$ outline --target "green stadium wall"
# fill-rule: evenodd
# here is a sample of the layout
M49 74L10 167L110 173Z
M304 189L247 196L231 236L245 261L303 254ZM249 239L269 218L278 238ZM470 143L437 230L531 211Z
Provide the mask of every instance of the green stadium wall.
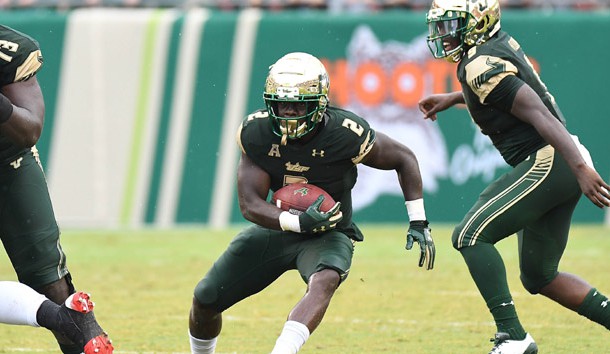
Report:
M69 11L37 10L1 11L0 22L38 38L46 61L38 77L45 94L47 113L44 132L39 145L59 223L66 227L101 228L203 225L222 227L243 221L237 204L234 173L239 154L234 135L241 118L262 105L262 89L268 66L288 51L306 51L324 60L331 77L332 103L359 112L376 129L401 140L418 154L424 180L427 215L432 222L457 222L486 184L508 169L488 142L476 129L463 108L454 108L440 115L436 123L422 120L415 103L425 94L456 89L453 65L432 59L425 44L424 12L399 11L338 15L320 11L264 12L257 10L218 12L201 9L80 9ZM524 47L567 118L569 128L590 150L599 173L610 178L610 120L603 106L609 101L610 49L600 37L610 32L610 13L519 11L504 11L502 24ZM406 222L407 218L394 173L376 171L360 166L361 178L354 192L357 222ZM601 223L610 218L583 197L573 217L576 222Z

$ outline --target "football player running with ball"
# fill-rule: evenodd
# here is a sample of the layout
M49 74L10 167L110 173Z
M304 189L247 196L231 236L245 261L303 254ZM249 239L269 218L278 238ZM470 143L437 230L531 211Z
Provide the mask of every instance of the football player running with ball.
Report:
M265 83L264 99L267 108L253 113L243 120L237 136L242 152L237 172L238 198L243 216L253 224L238 234L196 287L189 319L191 353L213 353L221 330L222 312L242 300L266 288L286 271L296 269L307 286L305 294L289 314L272 354L297 353L321 321L338 286L347 278L353 255L354 241L363 241L363 235L352 219L351 191L357 179L357 164L362 163L373 168L396 171L404 196L410 223L405 247L410 250L414 242L420 244L419 266L431 270L434 264L435 251L424 209L422 183L417 159L410 149L381 133L374 131L364 119L350 112L328 105L329 79L323 64L316 58L306 53L291 53L284 56L271 66ZM296 216L266 201L269 194L287 184L301 182L314 184L328 192L337 203L327 212L320 211L320 198L303 213Z
M427 16L429 28L428 44L434 56L457 64L457 74L462 90L457 92L432 95L421 100L419 105L426 118L436 120L438 113L456 104L465 103L474 121L484 134L488 135L507 163L514 168L487 187L453 232L453 245L462 255L477 286L495 321L497 329L491 353L506 354L537 353L537 345L520 323L508 285L503 261L494 244L514 233L518 234L521 280L524 287L532 294L541 294L574 311L610 329L610 306L606 306L609 299L578 276L558 271L558 266L567 243L571 216L578 201L583 193L599 208L610 206L610 187L595 170L588 152L565 128L565 121L553 98L534 70L518 42L500 28L500 10L498 0L434 0Z
M41 297L23 295L24 287L5 284L1 287L0 314L10 313L15 306L24 307L23 302L30 301L28 308L34 311L40 305L38 324L53 330L62 352L67 354L94 353L104 354L114 352L111 342L98 324L92 311L88 309L81 313L60 311L61 306L71 295L76 293L66 262L66 257L60 245L60 232L56 221L45 178L35 146L42 132L45 109L44 100L36 75L43 62L41 51L37 42L30 37L11 28L0 25L0 164L0 238L20 281L58 305L50 306L48 302L40 302ZM5 321L9 323L37 325L28 313L18 312L20 317ZM60 326L66 320L77 328L72 327L66 333L66 326ZM61 320L53 318L66 314ZM78 299L83 293L77 293Z

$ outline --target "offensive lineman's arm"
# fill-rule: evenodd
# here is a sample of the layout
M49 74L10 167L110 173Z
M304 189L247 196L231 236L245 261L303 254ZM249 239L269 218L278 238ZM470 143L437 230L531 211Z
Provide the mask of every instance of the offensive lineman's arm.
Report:
M0 123L0 132L11 140L15 145L26 148L35 145L40 137L43 128L45 109L43 95L36 76L32 76L28 80L17 82L4 86L0 91L2 97L0 97L0 114L6 120Z

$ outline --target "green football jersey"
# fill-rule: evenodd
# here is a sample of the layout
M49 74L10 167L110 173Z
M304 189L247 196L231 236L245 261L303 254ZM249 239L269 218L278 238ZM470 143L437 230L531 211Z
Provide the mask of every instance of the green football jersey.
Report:
M26 80L37 73L42 65L43 59L38 42L26 35L8 27L0 25L0 86L3 87L10 84ZM4 163L12 161L13 157L29 149L23 149L15 146L5 137L0 134L0 162Z
M470 48L458 65L457 73L469 113L484 135L488 135L507 163L514 166L531 154L547 144L534 127L513 116L510 112L515 95L520 85L511 87L500 92L494 91L502 79L510 75L514 75L527 84L537 93L551 113L565 125L565 121L553 97L539 77L518 42L502 30L501 31L483 44Z
M375 140L375 132L364 119L350 112L334 107L328 107L324 116L323 126L312 139L305 143L289 140L287 145L281 145L281 137L273 133L267 111L260 110L246 117L240 127L237 138L242 151L271 176L271 190L275 191L285 185L291 183L304 182L316 185L328 192L336 201L340 201L343 218L337 229L349 228L351 223L352 209L351 191L357 180L357 165L371 149Z

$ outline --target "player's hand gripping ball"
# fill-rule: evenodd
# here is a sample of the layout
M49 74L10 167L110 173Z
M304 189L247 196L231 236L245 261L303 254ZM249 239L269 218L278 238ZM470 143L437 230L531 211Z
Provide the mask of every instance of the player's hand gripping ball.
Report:
M327 212L336 204L335 200L325 191L321 188L311 184L301 183L292 183L294 184L289 184L277 190L272 196L271 202L281 209L296 215L299 215L306 211L317 199L321 194L325 197L320 207L320 211Z

